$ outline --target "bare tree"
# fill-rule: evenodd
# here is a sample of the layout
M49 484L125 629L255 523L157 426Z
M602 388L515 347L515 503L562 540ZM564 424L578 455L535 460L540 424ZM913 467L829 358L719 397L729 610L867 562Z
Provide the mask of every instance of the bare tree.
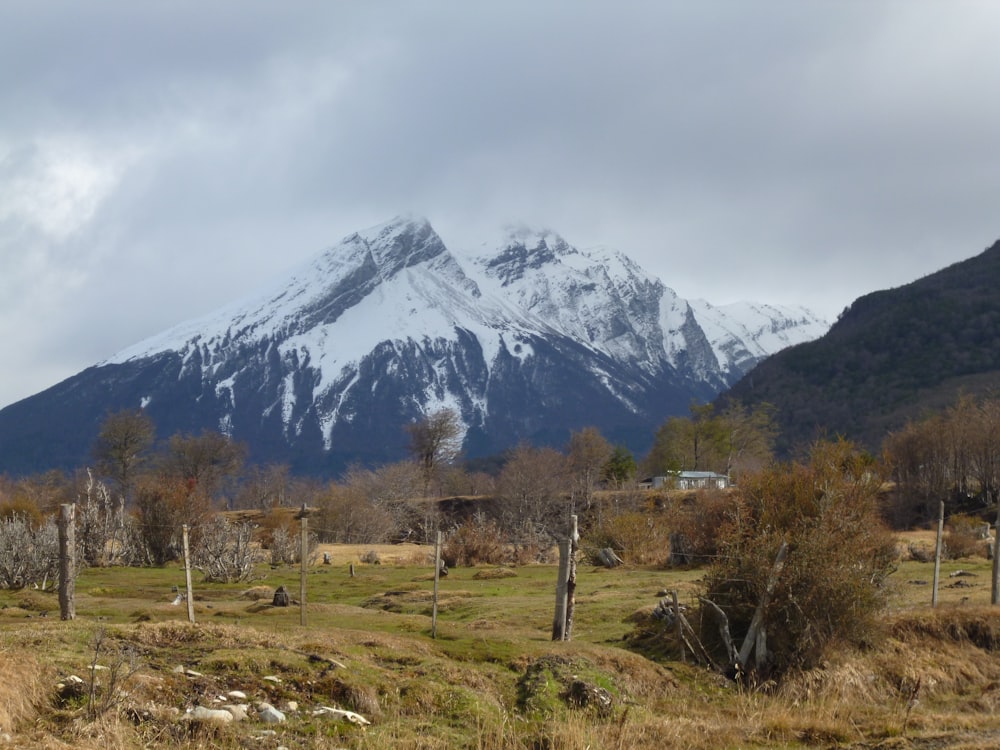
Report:
M54 578L58 570L59 551L57 527L54 521L51 517L35 528L25 516L15 515L0 521L0 588L20 589L33 584L43 587L49 578Z
M124 494L114 498L106 485L95 478L88 468L84 486L77 503L77 537L84 561L89 565L99 565L115 561L122 551L122 539L125 529L125 499Z
M428 495L438 467L454 460L461 449L463 430L459 416L453 409L445 408L431 413L421 420L405 426L410 438L409 451L422 470L424 482L424 494Z
M519 536L531 531L551 536L556 534L568 515L568 504L564 504L562 497L565 481L565 456L552 448L536 448L522 443L514 450L498 478L498 490L501 506L502 523L509 532Z
M612 454L613 448L596 427L588 427L572 433L567 449L566 467L571 483L571 493L573 510L579 501L585 508L589 509L592 503L595 489L602 476L605 465Z
M341 484L332 484L317 499L318 512L316 520L318 534L323 541L355 544L382 543L390 539L398 528L398 521L390 510L373 501L365 491L363 483L349 480Z
M137 484L135 506L137 520L148 558L153 564L161 565L177 558L181 552L180 535L183 524L189 526L196 540L198 528L211 516L211 500L195 482L185 482L178 478L149 476L142 479Z
M166 474L187 484L192 491L196 489L210 498L216 497L229 481L234 479L241 470L246 452L245 445L233 441L224 434L206 429L199 436L176 434L170 438L166 455L163 462L163 469Z
M98 474L111 480L120 495L127 500L131 499L137 474L149 459L155 436L155 429L152 421L144 411L136 409L119 411L109 415L102 425L93 449Z
M236 497L234 505L238 508L268 510L274 507L280 507L288 504L290 478L288 465L272 464L264 466L252 465L247 470L245 479L242 483Z
M197 541L192 550L192 565L203 573L205 581L229 583L247 580L252 577L257 563L260 559L259 549L253 541L253 525L247 522L239 522L231 523L221 516L217 516L202 527Z

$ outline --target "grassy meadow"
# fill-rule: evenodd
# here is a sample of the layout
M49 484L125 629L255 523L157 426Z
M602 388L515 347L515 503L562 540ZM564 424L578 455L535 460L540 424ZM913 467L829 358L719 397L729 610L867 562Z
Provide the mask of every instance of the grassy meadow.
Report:
M187 605L173 603L185 580L181 567L82 569L76 584L76 620L62 623L55 591L0 591L0 746L52 748L481 748L569 749L600 748L996 748L1000 742L1000 611L990 607L990 563L980 558L943 563L938 609L930 609L933 564L903 561L894 576L883 632L862 651L834 650L822 668L754 689L737 686L704 668L681 662L667 632L648 616L665 591L677 590L682 603L693 604L702 570L579 566L572 642L551 642L556 566L452 568L439 585L437 638L431 638L433 574L429 547L400 546L326 547L332 563L312 565L307 574L306 627L296 601L288 608L271 607L271 593L281 584L298 600L299 568L261 566L252 583L205 584L194 574L196 624L187 622ZM185 712L195 706L216 707L237 689L252 706L264 700L285 711L287 722L266 725L257 719L223 725L185 720ZM366 728L312 713L323 705L354 711L372 721ZM382 564L361 564L361 556L376 548ZM83 679L80 688L66 687L70 674Z

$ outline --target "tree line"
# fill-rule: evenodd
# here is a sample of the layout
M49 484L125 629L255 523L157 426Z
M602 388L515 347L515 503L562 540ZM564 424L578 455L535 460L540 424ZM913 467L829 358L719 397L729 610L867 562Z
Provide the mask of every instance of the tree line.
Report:
M563 450L522 444L510 450L496 474L467 470L460 463L461 424L447 409L407 426L411 459L373 468L354 466L335 482L295 479L284 466L246 466L246 449L221 434L175 435L158 443L153 425L143 411L121 411L106 418L93 447L94 467L69 478L51 474L0 482L0 536L0 557L0 585L17 587L52 579L52 513L64 502L77 503L78 545L83 564L159 565L177 559L180 527L191 529L196 563L210 581L251 574L259 550L246 523L229 521L216 511L241 508L267 511L304 504L315 510L309 523L318 541L371 544L392 540L428 541L436 530L446 531L444 555L449 564L550 562L554 541L565 537L570 514L579 515L585 558L610 547L628 564L705 565L699 639L708 661L733 674L769 675L818 664L831 643L861 642L869 637L888 594L884 583L897 561L894 541L884 523L886 490L896 484L897 505L914 514L944 492L956 508L996 504L1000 402L963 400L953 407L888 436L883 455L876 457L843 440L816 442L796 461L776 462L770 454L774 433L771 411L693 405L690 417L667 419L641 463L591 426L572 433ZM671 472L677 467L727 472L739 478L736 489L682 493L641 491L636 479L647 473ZM256 532L273 563L296 562L292 513ZM212 567L217 561L239 557L241 569ZM650 629L662 639L662 626Z

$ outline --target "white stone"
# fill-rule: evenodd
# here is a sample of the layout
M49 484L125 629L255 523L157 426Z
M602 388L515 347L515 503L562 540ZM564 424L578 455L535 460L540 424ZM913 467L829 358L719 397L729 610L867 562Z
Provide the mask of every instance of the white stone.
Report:
M222 710L227 711L231 714L234 720L238 722L247 720L249 707L248 704L227 704L222 707Z
M277 684L279 684L283 681L279 677L271 675L263 676L262 680L265 681Z
M227 697L237 700L241 700L245 701L247 699L247 695L242 691L236 690L232 690L227 693Z
M266 723L278 723L285 722L286 718L284 714L269 703L263 702L257 705L258 716Z
M335 719L348 721L359 726L368 726L371 722L361 715L351 711L326 706L322 706L313 711L313 716L327 716Z
M201 706L196 706L189 714L192 720L222 723L231 723L234 719L234 715L226 710L205 708Z
M298 705L297 701L289 700L283 705L283 710L290 713L294 713L298 711Z

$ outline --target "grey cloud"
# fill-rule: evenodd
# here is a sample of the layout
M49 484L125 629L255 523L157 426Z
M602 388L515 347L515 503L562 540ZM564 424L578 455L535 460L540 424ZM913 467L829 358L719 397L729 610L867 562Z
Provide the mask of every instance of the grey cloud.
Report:
M1000 67L991 37L1000 13L992 3L774 1L417 3L385 2L304 4L294 12L272 2L96 2L84 4L4 4L0 43L0 193L38 171L37 153L55 144L79 155L81 164L108 165L106 188L68 236L47 236L16 211L0 217L0 328L22 353L16 369L30 374L29 385L0 380L0 404L27 394L56 370L67 375L175 322L206 312L288 270L342 236L407 210L426 215L449 241L474 242L507 221L547 225L579 245L608 244L628 252L682 295L724 302L741 298L808 304L831 316L861 293L907 281L978 252L1000 234L994 218L1000 183L995 133L1000 131ZM46 310L32 323L31 311L41 298Z

